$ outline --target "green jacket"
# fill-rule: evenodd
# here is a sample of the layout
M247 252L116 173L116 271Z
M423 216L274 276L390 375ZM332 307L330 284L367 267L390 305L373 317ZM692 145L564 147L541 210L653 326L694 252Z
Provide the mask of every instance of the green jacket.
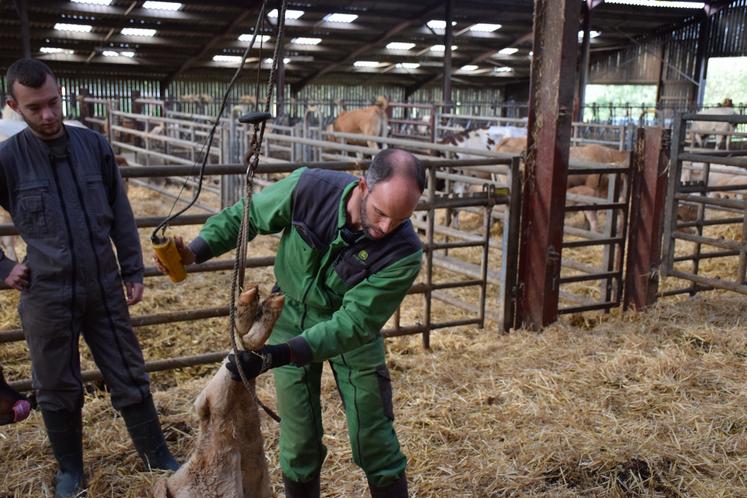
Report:
M403 223L394 232L377 241L363 237L348 243L342 236L346 220L346 202L358 179L350 174L321 170L302 168L252 196L248 239L252 240L257 234L282 233L274 268L277 283L286 295L286 306L301 307L296 330L309 346L311 361L323 361L368 343L380 337L380 330L400 304L421 268L422 246L410 222ZM235 248L243 211L243 200L208 219L193 247L200 262Z

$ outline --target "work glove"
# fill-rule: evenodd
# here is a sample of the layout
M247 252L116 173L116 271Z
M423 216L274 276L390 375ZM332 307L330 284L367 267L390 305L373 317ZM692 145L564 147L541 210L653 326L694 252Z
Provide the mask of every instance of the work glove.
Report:
M238 371L239 364L247 379L252 379L272 368L283 366L289 364L292 360L291 348L286 342L285 344L264 346L259 351L240 351L238 355L230 354L226 366L230 373L233 380L240 381L241 377Z

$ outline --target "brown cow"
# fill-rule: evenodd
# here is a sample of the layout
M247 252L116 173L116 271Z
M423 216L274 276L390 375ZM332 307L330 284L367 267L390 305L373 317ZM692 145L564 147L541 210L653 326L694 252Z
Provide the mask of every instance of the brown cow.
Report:
M247 390L241 382L233 381L224 363L197 398L194 405L199 419L200 431L191 458L173 475L156 483L154 490L155 498L267 498L271 496L270 478L265 458L258 410L254 392L255 380L250 380L251 392ZM243 343L247 350L258 350L267 339L282 309L284 298L282 294L272 294L259 306L259 294L257 285L249 285L247 290L239 297L237 327Z
M380 137L386 137L388 133L388 121L386 111L389 105L388 100L384 96L379 96L374 105L358 109L342 112L328 128L329 131L368 135ZM380 148L379 144L374 141L367 141L366 144L371 148L376 149ZM348 140L347 143L355 143Z
M615 166L627 166L629 151L622 151L596 144L576 146L570 147L569 161L609 164ZM607 198L608 180L608 175L592 174L569 175L567 183L568 193L593 197ZM519 154L526 149L526 137L510 137L502 140L496 147L496 151ZM597 211L589 210L584 212L592 231L598 231L598 222Z

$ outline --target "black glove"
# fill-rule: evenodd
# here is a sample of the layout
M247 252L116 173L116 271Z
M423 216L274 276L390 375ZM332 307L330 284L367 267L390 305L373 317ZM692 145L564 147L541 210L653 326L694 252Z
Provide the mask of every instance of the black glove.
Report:
M272 368L286 365L291 362L291 350L288 344L263 346L259 351L240 351L238 354L238 361L247 379L252 379ZM241 377L238 371L236 355L230 353L226 366L230 373L233 380L240 381Z

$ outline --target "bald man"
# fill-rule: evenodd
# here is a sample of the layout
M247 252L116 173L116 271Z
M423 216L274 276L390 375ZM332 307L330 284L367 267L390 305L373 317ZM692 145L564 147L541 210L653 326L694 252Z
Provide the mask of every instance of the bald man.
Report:
M381 328L398 307L421 269L422 246L409 220L427 183L423 166L410 152L387 148L376 155L365 176L358 178L346 173L302 168L253 196L250 208L249 241L259 234L282 233L274 268L277 285L287 296L284 309L266 346L256 353L242 353L228 364L237 381L239 366L250 379L273 368L281 424L280 457L286 496L292 498L320 497L320 470L326 455L320 409L320 380L325 360L331 365L345 408L353 458L366 474L372 497L407 497L406 462L393 427L392 393ZM198 237L187 246L177 241L184 264L200 263L234 248L243 214L243 200L209 219Z

